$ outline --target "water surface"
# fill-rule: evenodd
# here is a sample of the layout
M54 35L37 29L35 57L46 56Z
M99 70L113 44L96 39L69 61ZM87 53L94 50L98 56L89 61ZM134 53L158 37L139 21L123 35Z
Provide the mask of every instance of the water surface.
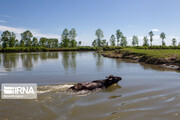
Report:
M92 52L36 52L34 53L6 53L0 54L0 83L36 83L39 85L38 90L38 99L34 100L4 100L0 99L0 118L4 120L64 120L110 120L114 119L129 120L180 120L180 73L166 69L151 65L146 65L139 63L117 59L104 58L100 54ZM124 79L117 85L114 85L106 89L92 92L87 92L83 91L78 93L73 93L66 90L74 83L81 82L90 81L98 79L102 79L106 76L111 74L120 76Z

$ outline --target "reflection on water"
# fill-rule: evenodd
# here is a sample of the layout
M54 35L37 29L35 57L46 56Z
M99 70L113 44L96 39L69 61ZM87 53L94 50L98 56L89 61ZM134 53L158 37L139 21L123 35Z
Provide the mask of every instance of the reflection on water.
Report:
M60 59L61 57L62 64L65 70L68 71L69 69L73 69L73 71L76 71L77 63L77 56L78 54L80 58L82 55L82 53L80 51L79 53L75 52L38 52L34 53L6 53L0 54L0 65L2 64L4 69L7 71L16 71L16 68L19 67L25 68L27 71L31 71L34 66L37 66L35 65L40 63L38 62L44 61L56 59ZM101 71L103 69L104 63L104 57L97 53L93 53L94 60L96 61L95 63L97 70L97 71ZM163 71L168 70L170 69L161 68L163 67L153 65L149 65L141 63L142 67L145 69L153 69ZM113 61L112 60L113 64L115 60L116 66L116 67L120 68L121 66L122 60L118 59L112 59ZM134 61L128 60L125 61L131 63ZM81 61L80 59L78 62ZM88 60L87 62L89 62ZM0 67L2 67L1 65Z
M4 67L6 71L16 71L17 66L21 66L22 64L22 67L26 68L26 70L31 71L32 67L33 69L34 63L35 65L38 61L39 60L57 59L58 59L58 53L52 52L43 52L41 53L8 53L0 54L0 64L3 64L3 68Z
M102 68L104 63L104 61L103 56L99 55L101 54L95 53L93 55L95 59L96 57L96 65L99 72Z
M72 53L67 52L63 52L62 55L62 63L66 71L67 70L70 68L76 69L76 59L77 53L75 52L70 52Z
M19 57L20 56L14 55L3 54L2 57L3 61L2 59L3 63L3 67L7 70L5 71L10 71L15 68L16 68Z
M34 100L8 100L0 99L0 120L75 120L130 120L180 120L180 87L180 74L174 71L166 71L166 69L156 66L133 62L129 60L113 59L102 57L100 54L91 52L37 52L35 53L8 53L0 54L0 83L37 83L38 85L38 98ZM66 90L75 83L80 82L93 81L91 80L102 79L111 74L117 75L122 77L122 81L109 87L109 88L92 92L88 92L82 91L77 93L68 91Z

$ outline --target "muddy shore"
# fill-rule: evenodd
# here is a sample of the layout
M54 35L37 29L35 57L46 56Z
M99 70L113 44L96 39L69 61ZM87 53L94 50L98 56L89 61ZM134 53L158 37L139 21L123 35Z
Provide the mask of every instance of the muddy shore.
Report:
M178 59L175 57L159 58L145 54L141 53L136 53L125 50L117 50L113 51L107 51L107 52L105 51L101 52L101 55L105 57L111 58L115 58L128 59L133 60L137 62L143 62L147 64L159 65L163 67L176 70L180 70L180 59Z

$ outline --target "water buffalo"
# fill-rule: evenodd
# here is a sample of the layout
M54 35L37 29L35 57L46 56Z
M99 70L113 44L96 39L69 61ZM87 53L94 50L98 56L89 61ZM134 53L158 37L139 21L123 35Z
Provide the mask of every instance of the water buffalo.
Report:
M70 89L74 91L87 90L93 90L99 88L106 88L110 86L115 83L117 83L123 78L111 75L107 77L105 78L107 79L101 80L96 80L91 82L79 83L78 83L73 86L68 89Z

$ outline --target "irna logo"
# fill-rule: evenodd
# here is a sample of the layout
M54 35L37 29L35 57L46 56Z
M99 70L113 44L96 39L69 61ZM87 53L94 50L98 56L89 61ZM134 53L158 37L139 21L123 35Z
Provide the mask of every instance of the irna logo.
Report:
M7 84L3 83L1 86L1 98L4 99L36 99L37 97L37 84L32 83L30 84L26 84L22 83L14 84L15 83Z
M35 94L34 89L31 87L8 87L4 86L4 94Z

